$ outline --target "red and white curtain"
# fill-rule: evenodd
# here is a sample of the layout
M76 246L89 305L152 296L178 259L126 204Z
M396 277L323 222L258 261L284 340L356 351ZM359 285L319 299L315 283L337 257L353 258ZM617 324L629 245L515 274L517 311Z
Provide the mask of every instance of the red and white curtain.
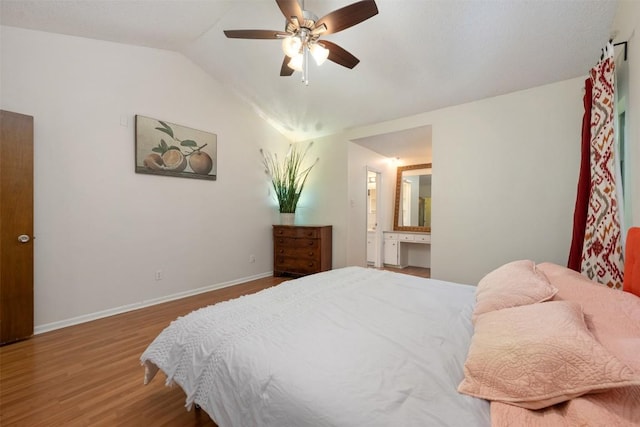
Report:
M619 196L616 186L616 148L614 126L615 95L614 86L615 65L613 56L614 50L611 41L603 51L603 56L598 64L591 69L589 78L585 81L585 89L581 163L574 219L573 239L569 258L568 267L580 272L595 281L614 289L622 289L623 275L623 259Z

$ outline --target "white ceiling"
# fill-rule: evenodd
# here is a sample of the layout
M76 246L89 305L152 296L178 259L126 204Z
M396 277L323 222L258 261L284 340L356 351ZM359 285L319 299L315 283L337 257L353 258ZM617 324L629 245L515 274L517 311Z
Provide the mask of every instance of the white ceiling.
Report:
M382 134L352 140L352 141L384 156L389 158L396 159L401 165L429 163L432 162L432 126L421 126L414 128Z
M320 67L310 64L310 85L301 84L298 72L289 78L278 76L283 57L279 41L227 39L222 32L226 29L284 29L284 19L274 0L1 0L0 24L178 51L185 55L252 105L256 111L292 140L304 140L351 128L393 119L584 75L599 57L601 47L611 35L617 0L376 0L380 14L360 24L324 38L338 44L362 60L352 71L329 61ZM320 17L355 0L305 0L304 7Z

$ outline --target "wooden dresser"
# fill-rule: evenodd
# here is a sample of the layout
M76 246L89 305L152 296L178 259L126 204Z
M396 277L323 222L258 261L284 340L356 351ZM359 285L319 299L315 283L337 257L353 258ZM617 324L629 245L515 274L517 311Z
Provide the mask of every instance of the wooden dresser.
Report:
M302 276L332 269L332 226L306 226L284 225L273 225L274 254L274 276L281 276L285 275Z

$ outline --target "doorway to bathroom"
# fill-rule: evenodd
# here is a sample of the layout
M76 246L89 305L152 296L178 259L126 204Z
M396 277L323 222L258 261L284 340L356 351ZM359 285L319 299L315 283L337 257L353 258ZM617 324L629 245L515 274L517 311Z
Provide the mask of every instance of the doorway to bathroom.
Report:
M366 251L367 266L382 267L382 262L381 252L382 250L382 231L378 224L381 204L380 190L381 172L367 167L366 186L366 222L367 226Z

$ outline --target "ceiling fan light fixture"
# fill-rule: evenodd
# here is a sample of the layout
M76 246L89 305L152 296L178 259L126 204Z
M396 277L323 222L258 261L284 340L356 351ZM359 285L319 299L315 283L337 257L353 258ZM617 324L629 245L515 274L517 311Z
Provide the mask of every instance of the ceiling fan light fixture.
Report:
M335 43L324 40L319 44L320 37L329 34L333 34L354 26L378 14L378 10L375 0L359 0L351 4L333 11L319 18L311 12L304 9L304 0L300 4L300 0L275 0L285 19L285 31L251 29L245 30L223 30L226 38L255 39L277 39L282 41L281 46L285 54L280 67L280 76L291 76L294 71L301 71L303 83L308 84L309 56L313 56L316 63L320 66L326 59L351 70L360 62L357 58Z
M319 36L323 34L323 33L327 31L327 27L324 23L320 25L315 27L311 32L312 35L315 36Z
M288 57L292 58L300 53L303 44L301 39L297 36L294 35L289 37L284 38L282 42L282 48L284 52Z
M288 66L292 69L296 71L302 72L303 68L303 55L302 53L298 53L292 57L288 64Z
M322 65L325 62L329 55L329 50L317 43L315 43L310 46L310 51L315 61L318 66Z

